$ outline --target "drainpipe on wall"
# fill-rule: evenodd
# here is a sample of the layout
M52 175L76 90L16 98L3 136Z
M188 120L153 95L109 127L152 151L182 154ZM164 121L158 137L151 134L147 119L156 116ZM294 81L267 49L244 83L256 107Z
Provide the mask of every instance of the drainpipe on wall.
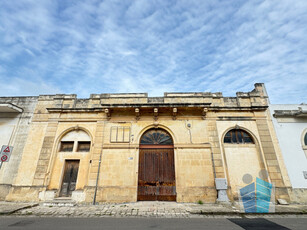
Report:
M101 149L99 161L98 170L97 174L96 183L94 195L93 204L94 206L96 203L96 198L98 185L100 170L101 163L102 153L102 149Z
M93 201L93 205L96 205L96 198L98 186L100 172L101 162L103 147L102 145L99 159L98 169L96 181L94 196ZM105 125L106 122L104 120L103 132L102 139L102 143L104 143L104 139Z
M213 154L212 147L211 143L207 143L210 144L211 150L211 154L213 170L214 175L215 185L217 192L217 201L220 202L229 202L229 199L227 195L227 187L228 189L227 179L225 178L217 178L216 176L216 172L215 167Z

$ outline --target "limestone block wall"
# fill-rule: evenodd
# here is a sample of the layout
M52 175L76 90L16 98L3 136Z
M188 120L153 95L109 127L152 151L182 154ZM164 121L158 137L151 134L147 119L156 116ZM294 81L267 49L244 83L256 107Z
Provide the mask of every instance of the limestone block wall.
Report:
M214 185L214 178L211 157L210 145L205 148L188 148L182 149L178 148L175 152L175 156L176 162L175 166L176 172L176 182L177 202L196 202L200 200L204 202L210 203L215 202L217 194Z
M287 198L287 187L284 170L280 165L280 160L272 135L270 123L266 114L267 106L267 97L263 84L256 84L253 91L246 93L237 93L236 97L223 97L222 93L165 93L164 97L151 98L144 94L92 94L89 99L79 99L74 95L47 95L39 96L17 176L7 200L42 200L53 199L58 196L62 181L65 160L71 159L80 160L79 170L76 190L71 197L80 202L93 202L95 189L97 184L96 202L135 202L137 199L139 147L141 137L149 128L160 128L165 130L173 137L174 149L177 202L196 202L200 200L207 202L215 202L217 195L214 178L227 178L230 183L228 194L231 199L235 198L233 184L240 185L240 178L244 170L255 167L250 173L254 175L260 169L266 169L269 173L269 180L273 181L278 188L278 197ZM63 136L71 130L83 130L91 137L91 148L89 153L80 153L75 151L64 153L59 151L59 144ZM249 131L257 141L254 146L247 146L235 150L224 145L223 140L226 131L236 126L241 127ZM237 154L242 158L247 150L248 156L242 170L233 170L237 161L229 155ZM259 159L258 166L254 167L253 162Z
M216 191L214 187L214 181L210 145L205 143L209 140L205 136L206 129L204 129L206 122L201 119L195 120L190 119L188 120L179 118L175 121L165 117L160 117L158 121L154 123L152 118L142 118L142 121L137 121L132 117L120 118L116 117L105 124L104 135L104 142L102 151L101 172L100 170L99 190L97 194L97 201L104 202L135 202L137 198L138 169L139 151L139 142L142 135L146 130L154 127L163 128L171 134L174 140L174 148L175 166L176 182L177 202L196 202L200 200L207 202L214 202L216 198ZM131 138L130 143L111 143L111 127L123 126L131 128ZM187 123L191 123L191 131L186 128ZM92 176L94 180L97 173L94 172ZM90 203L91 195L87 201Z

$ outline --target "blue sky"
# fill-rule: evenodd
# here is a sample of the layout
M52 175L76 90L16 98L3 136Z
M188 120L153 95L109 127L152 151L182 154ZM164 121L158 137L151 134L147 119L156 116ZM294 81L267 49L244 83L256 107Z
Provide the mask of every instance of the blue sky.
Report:
M271 103L307 103L307 0L231 0L184 0L180 1L164 0L49 0L0 0L0 72L1 96L20 96L44 94L69 93L77 94L79 98L87 98L92 93L148 92L149 96L163 96L163 92L222 92L224 96L235 96L235 92L252 90L256 82L265 82Z

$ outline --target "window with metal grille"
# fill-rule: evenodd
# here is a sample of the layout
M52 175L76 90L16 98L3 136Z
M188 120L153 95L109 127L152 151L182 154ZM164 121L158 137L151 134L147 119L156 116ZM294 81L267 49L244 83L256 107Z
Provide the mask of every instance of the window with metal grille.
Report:
M78 143L77 152L89 152L90 150L90 142L79 141Z
M225 137L224 138L224 143L237 144L254 144L253 138L252 138L250 134L249 135L246 131L239 129L233 129L226 133Z
M61 142L60 151L63 152L72 152L73 150L74 142L72 141L63 141Z

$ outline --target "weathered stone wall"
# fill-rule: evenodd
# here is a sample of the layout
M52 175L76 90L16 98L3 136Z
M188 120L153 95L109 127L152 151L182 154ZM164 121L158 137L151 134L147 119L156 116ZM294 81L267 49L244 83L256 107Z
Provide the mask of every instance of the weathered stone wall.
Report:
M238 150L239 154L243 155L245 150L254 157L250 159L259 159L259 168L254 169L253 174L259 169L266 169L269 173L269 180L275 182L278 189L277 197L286 198L287 185L282 175L283 169L279 167L279 161L272 140L269 123L267 116L267 97L263 84L256 84L254 90L248 93L237 93L236 97L228 98L219 93L165 93L164 97L150 98L145 94L94 94L88 99L77 99L76 95L54 95L40 96L34 114L18 175L7 199L12 200L45 200L52 199L58 196L62 180L65 160L70 159L80 160L80 165L77 183L77 190L73 193L72 198L79 202L93 202L96 183L99 169L99 177L97 185L97 202L131 202L137 200L139 148L140 138L145 131L153 127L165 129L173 137L174 146L177 202L196 202L200 200L207 202L215 202L217 197L214 181L214 177L227 178L229 183L228 195L233 199L233 184L241 174L232 175L231 168L234 161L227 159L227 155L234 152L222 144L225 131L237 126L249 131L258 142L254 145ZM59 142L64 134L70 131L79 129L87 132L91 138L91 149L88 154L75 152L65 153L59 153ZM120 138L112 133L115 127L124 127L127 132ZM244 169L254 167L254 160L244 163ZM101 163L99 168L100 155Z
M0 200L4 200L9 192L10 189L17 175L27 137L29 131L29 127L37 101L37 97L0 97L0 104L10 104L19 107L23 112L0 112L0 148L3 145L9 145L13 146L13 151L10 158L9 162L4 162L0 170Z

